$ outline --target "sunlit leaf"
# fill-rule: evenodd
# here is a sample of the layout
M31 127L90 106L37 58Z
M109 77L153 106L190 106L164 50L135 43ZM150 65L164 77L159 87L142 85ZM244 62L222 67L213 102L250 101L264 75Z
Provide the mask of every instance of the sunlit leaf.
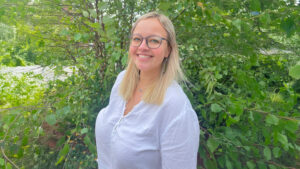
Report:
M247 161L247 163L246 164L249 169L253 169L257 167L256 166L252 161Z
M48 124L52 125L56 124L56 115L52 114L51 115L47 115L45 119Z
M3 166L4 164L4 159L0 157L0 166Z
M266 123L270 125L278 125L279 120L275 115L269 114L266 116Z
M55 165L57 165L61 163L65 158L69 151L70 147L68 143L65 143L64 147L62 147L64 148L60 150L59 155L59 159L56 163Z
M213 112L218 112L222 111L222 107L220 105L213 103L211 106L212 113Z
M296 65L292 67L289 69L289 75L294 78L296 79L300 79L300 65Z
M82 11L84 17L88 17L89 15L87 11Z
M294 33L295 29L295 25L294 21L291 17L287 17L289 18L286 18L282 20L280 25L282 29L286 32L287 36L288 37L289 37Z
M219 142L214 138L210 137L207 142L208 150L209 148L210 152L212 152L213 153L217 148L219 146Z
M84 128L80 130L82 131L79 133L84 134L88 132L88 128Z
M232 22L233 26L235 26L240 32L241 30L241 20L239 19L237 19Z
M276 148L273 148L272 152L273 150L273 154L275 158L279 158L281 154L281 151L279 147L274 147Z
M271 153L271 152L270 148L266 146L264 149L263 154L264 152L264 158L265 156L266 160L271 160L271 156L272 158Z
M277 137L278 141L284 145L287 145L288 143L288 141L287 136L282 134L278 133L278 136Z
M250 9L253 11L260 11L261 9L261 7L260 2L261 4L260 0L251 0L250 3Z
M80 33L76 33L74 36L74 40L77 41L79 41L81 39L82 35Z

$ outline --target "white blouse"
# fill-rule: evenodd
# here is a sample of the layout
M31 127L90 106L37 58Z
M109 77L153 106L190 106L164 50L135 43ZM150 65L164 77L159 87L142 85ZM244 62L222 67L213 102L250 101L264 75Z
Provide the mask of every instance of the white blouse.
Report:
M95 129L98 160L98 168L101 169L197 169L197 155L199 144L199 136L200 132L198 119L187 97L180 86L175 82L168 88L162 105L157 106L140 101L127 115L123 116L126 102L119 94L118 89L124 75L125 71L119 74L115 83L112 89L108 106L101 110L97 116Z

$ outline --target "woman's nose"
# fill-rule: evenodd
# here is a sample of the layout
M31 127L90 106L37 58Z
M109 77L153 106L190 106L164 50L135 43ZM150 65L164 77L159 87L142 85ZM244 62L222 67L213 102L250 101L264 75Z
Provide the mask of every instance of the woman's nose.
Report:
M142 49L149 49L149 48L146 41L148 40L144 39L143 40L140 45L139 48Z

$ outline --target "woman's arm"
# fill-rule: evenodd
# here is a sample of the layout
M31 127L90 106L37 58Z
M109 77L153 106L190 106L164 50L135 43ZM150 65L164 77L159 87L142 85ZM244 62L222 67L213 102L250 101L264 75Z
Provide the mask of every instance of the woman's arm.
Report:
M171 108L169 108L169 112L163 112L166 113L171 113L177 115L169 121L161 135L160 141L161 151L162 165L162 169L197 169L197 154L199 146L199 138L200 132L198 120L196 114L188 102L184 105L180 104L185 108L178 109L179 105L175 105Z

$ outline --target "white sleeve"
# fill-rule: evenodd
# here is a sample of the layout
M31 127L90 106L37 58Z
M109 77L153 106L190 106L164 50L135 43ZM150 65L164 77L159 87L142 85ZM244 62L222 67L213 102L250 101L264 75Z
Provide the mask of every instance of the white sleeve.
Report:
M172 113L177 114L173 119L169 120L168 124L165 129L161 136L160 140L162 164L162 169L197 169L197 154L199 146L199 138L200 132L198 120L196 114L192 108L186 103L185 108L179 110L173 109L166 113ZM182 111L178 112L175 111Z

